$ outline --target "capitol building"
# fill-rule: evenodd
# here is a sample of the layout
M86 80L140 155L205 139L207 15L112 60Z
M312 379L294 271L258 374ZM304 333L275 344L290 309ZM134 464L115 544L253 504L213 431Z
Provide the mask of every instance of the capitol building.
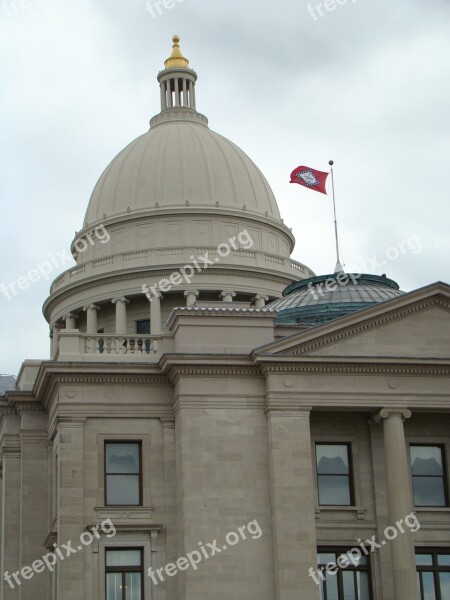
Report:
M295 237L282 220L271 186L251 159L234 143L209 128L207 117L197 111L197 78L174 35L172 52L158 75L162 111L150 120L150 129L123 149L106 168L92 192L82 228L70 245L76 264L54 280L42 310L50 328L51 346L49 360L24 360L14 388L0 394L1 517L0 522L0 600L450 600L450 285L440 282L406 293L386 275L337 273L316 275L309 267L292 259Z

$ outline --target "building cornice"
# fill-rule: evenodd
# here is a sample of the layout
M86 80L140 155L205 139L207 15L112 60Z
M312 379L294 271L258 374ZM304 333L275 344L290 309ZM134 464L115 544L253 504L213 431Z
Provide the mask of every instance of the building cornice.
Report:
M117 383L152 385L168 385L168 381L157 365L129 363L82 363L72 362L68 363L62 362L49 361L42 363L35 383L33 392L36 398L42 401L44 408L48 408L56 389L60 385L101 384L119 384Z
M377 357L367 357L353 358L345 357L304 357L300 359L292 355L288 356L255 356L255 363L259 365L263 374L276 373L339 373L362 374L387 374L429 376L427 375L450 377L450 359L428 359Z

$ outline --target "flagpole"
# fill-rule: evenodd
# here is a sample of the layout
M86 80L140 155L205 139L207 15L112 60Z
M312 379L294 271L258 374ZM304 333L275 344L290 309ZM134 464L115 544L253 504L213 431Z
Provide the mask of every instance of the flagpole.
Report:
M337 264L336 262L335 272L339 272L342 271L342 267L340 263L339 243L338 238L337 221L336 206L335 197L334 174L333 167L334 161L330 159L329 164L331 168L332 190L333 201L334 217L335 240L336 248Z

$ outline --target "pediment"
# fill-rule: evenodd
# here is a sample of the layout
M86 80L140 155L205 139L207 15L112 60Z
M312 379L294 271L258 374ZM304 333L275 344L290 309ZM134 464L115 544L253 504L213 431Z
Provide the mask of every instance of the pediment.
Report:
M321 357L379 357L402 358L450 358L450 285L437 283L376 306L290 336L258 349L255 353L259 355L299 355Z

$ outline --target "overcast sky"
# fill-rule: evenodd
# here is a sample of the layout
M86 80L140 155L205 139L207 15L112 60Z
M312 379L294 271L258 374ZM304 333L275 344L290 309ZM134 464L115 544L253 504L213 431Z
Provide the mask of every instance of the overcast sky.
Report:
M91 191L105 166L127 143L148 129L148 120L159 111L159 92L156 76L170 52L172 34L180 34L182 50L198 74L197 108L209 117L210 127L237 143L261 168L274 190L285 223L292 228L298 242L292 257L310 266L317 274L332 272L335 263L331 198L288 183L291 170L302 163L326 171L329 158L334 159L340 236L346 270L386 273L408 291L439 280L450 282L450 208L448 188L450 124L450 2L444 0L343 0L328 12L319 1L291 0L168 0L158 9L154 0L6 0L0 3L1 101L1 283L13 282L49 258L56 264L51 279L70 266L60 255L81 227ZM1 329L0 372L16 374L24 358L49 358L48 327L40 311L51 283L41 279L10 299L0 292Z

